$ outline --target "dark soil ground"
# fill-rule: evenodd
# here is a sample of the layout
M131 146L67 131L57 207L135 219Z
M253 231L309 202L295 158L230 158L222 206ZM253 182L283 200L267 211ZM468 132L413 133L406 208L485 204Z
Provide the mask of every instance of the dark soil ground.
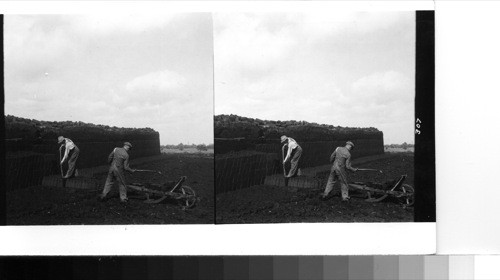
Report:
M342 202L339 194L341 185L337 184L334 189L335 194L325 201L319 198L324 189L293 189L282 187L262 185L221 194L216 196L216 222L224 224L231 223L270 223L315 222L413 222L413 207L405 207L394 199L388 199L375 203L365 201L361 194L350 192L352 199L349 203ZM375 172L361 171L350 173L350 182L367 182L382 183L396 179L405 174L409 175L404 182L414 187L413 153L400 153L392 157L352 166L363 168L370 168L383 170L383 174ZM319 175L326 185L328 172Z
M98 200L108 173L96 174L99 185L97 189L85 190L56 187L32 187L9 192L6 194L7 206L7 224L12 225L77 225L144 224L205 224L214 222L214 181L213 177L214 171L213 156L202 155L177 154L173 155L164 155L156 160L131 166L137 169L149 169L162 171L162 175L152 173L138 172L127 175L127 182L162 184L168 181L177 181L181 175L188 176L184 184L194 189L200 199L194 208L185 210L174 201L164 201L158 204L148 204L138 199L131 199L125 204L120 203L117 185L113 186L109 200L102 202ZM130 191L129 196L134 195Z

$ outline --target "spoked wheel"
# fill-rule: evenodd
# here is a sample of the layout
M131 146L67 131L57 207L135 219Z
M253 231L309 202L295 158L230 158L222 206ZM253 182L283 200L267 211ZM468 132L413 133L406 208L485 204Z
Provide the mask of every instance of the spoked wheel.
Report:
M403 196L397 198L400 203L405 204L405 206L412 206L414 203L414 189L411 185L405 184L404 184L397 190L406 194L407 195Z
M197 201L196 193L195 192L191 187L187 186L182 186L181 185L180 190L177 191L183 194L183 199L180 199L179 202L184 205L182 206L186 209L188 209L194 207Z

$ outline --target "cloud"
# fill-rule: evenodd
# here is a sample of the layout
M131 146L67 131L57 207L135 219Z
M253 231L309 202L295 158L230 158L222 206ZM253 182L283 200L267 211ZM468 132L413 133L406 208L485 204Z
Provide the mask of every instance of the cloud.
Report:
M304 60L331 60L333 64L343 62L351 52L362 49L367 46L373 46L373 52L381 51L383 44L380 38L374 37L374 34L386 32L399 32L398 37L405 37L405 33L398 30L407 31L409 21L413 21L414 13L406 12L392 12L378 13L335 11L330 11L322 13L277 14L273 13L257 14L234 14L218 13L214 14L214 34L215 76L216 80L230 82L235 79L253 80L262 78L285 67L304 67ZM351 63L360 63L357 58ZM359 54L359 59L365 58ZM291 65L295 61L297 65Z
M266 26L266 18L259 17L249 14L216 14L214 20L214 46L216 67L230 64L243 70L250 71L263 71L267 70L287 57L293 46L297 43L291 35L293 31L290 26L282 25Z
M172 71L168 70L164 70L146 74L135 78L133 80L126 84L126 89L130 91L167 91L178 90L183 87L186 83L186 78Z
M165 28L171 21L184 18L181 14L96 14L92 15L47 15L43 16L11 15L5 17L5 51L6 67L15 65L14 70L21 72L25 76L31 75L36 76L46 72L65 71L62 65L66 65L72 61L77 61L83 53L91 54L94 50L88 49L90 43L105 41L109 43L108 38L102 40L101 37L117 36L124 33L130 35L151 32L158 28Z
M307 34L316 39L320 39L325 36L332 36L343 35L347 33L351 34L365 35L373 32L390 28L394 28L394 26L409 15L413 16L415 12L381 12L377 13L369 12L348 12L339 10L332 12L332 11L310 14L306 13L297 15L297 20L301 23L297 24L303 33Z
M377 72L361 78L356 81L352 84L352 97L359 101L370 102L377 104L385 104L398 101L405 101L409 102L413 101L414 95L413 83L407 76L395 71L388 71L384 72Z
M217 72L224 71L229 64L235 71L246 71L242 74L266 74L277 67L292 56L300 55L300 52L310 44L314 44L334 37L339 45L347 38L360 38L374 32L392 28L402 21L406 21L409 16L414 16L414 12L400 13L390 12L380 13L332 11L322 13L273 14L230 14L220 13L214 14L214 41Z
M166 102L180 102L188 98L187 93L189 89L186 78L179 74L170 70L163 70L146 74L133 79L125 85L126 91L121 94L121 96L115 96L115 101L124 101L128 103L137 103L142 104L146 103L153 104L162 104Z
M290 119L311 120L311 116L329 115L337 111L336 106L341 106L338 101L343 99L341 90L335 82L329 78L329 73L311 69L304 71L283 71L271 73L260 79L252 81L224 85L220 92L220 87L216 88L215 105L216 114L239 114L250 117L274 119Z
M85 33L90 33L96 35L102 35L117 32L125 32L132 33L144 32L154 28L162 27L169 23L173 20L182 16L179 14L170 14L166 13L158 14L119 14L107 13L105 14L79 15L75 16L66 16L67 20L74 26L75 30Z
M29 79L34 78L41 77L47 72L53 72L61 69L60 65L64 65L65 61L71 61L78 49L76 42L72 41L65 28L56 28L53 24L58 23L58 20L42 18L37 18L30 16L9 16L5 18L5 36L4 40L5 52L5 61L6 73L11 74L14 76L21 74Z

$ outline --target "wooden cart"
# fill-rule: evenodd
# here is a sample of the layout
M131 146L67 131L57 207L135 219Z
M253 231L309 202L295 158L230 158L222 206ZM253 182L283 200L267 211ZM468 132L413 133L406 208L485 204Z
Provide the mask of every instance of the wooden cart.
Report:
M186 176L182 176L173 187L169 188L168 184L159 185L155 184L148 184L134 183L126 186L128 189L139 194L138 196L128 196L131 198L145 199L144 202L154 204L159 203L165 200L170 200L175 201L185 209L194 207L198 200L199 200L195 192L191 187L183 185L186 179Z
M351 190L360 192L364 194L366 198L366 201L373 202L378 202L390 197L396 198L399 202L405 205L406 207L414 205L414 188L408 184L404 184L407 175L402 175L390 189L384 189L384 185L381 184L371 183L356 182L349 184Z

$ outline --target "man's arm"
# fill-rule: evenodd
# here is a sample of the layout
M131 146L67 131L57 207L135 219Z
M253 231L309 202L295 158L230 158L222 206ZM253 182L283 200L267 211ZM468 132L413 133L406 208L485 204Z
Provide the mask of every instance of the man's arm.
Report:
M124 163L124 169L128 171L133 173L134 171L135 173L135 169L131 169L129 166L129 156L127 156Z
M69 152L69 150L66 144L65 146L65 151L62 161L61 159L61 164L67 159Z
M351 165L351 156L349 155L346 160L346 168L352 171L356 171L359 169L357 168L353 168Z
M284 163L287 162L291 154L292 149L290 143L288 146L287 154L285 158Z

